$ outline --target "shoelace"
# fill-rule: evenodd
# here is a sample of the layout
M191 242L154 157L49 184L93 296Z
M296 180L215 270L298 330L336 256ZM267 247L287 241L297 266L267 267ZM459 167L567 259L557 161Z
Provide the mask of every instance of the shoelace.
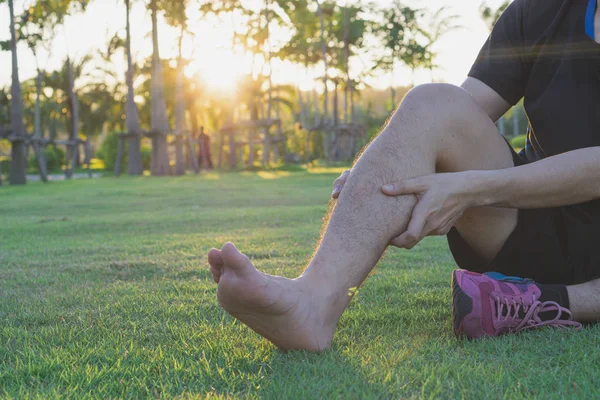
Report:
M497 309L496 321L500 322L511 321L520 321L517 325L510 328L510 332L519 332L528 329L536 328L544 326L549 326L565 328L573 327L577 330L582 330L582 324L572 320L572 315L571 311L559 305L558 303L550 301L543 303L534 299L533 304L529 306L518 303L513 299L512 302L504 301L496 297ZM552 319L543 321L538 315L545 312L556 312L556 316ZM525 314L521 319L520 314L521 308ZM562 318L564 313L567 318Z

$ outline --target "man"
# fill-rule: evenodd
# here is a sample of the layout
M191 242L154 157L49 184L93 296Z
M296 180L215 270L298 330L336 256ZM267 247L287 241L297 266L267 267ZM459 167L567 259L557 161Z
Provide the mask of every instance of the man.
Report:
M389 244L410 250L427 235L448 235L449 246L460 268L453 276L453 320L455 334L471 338L497 335L545 325L582 327L580 323L600 319L600 250L597 244L600 232L600 184L600 0L515 0L498 22L462 87L440 84L419 86L409 93L379 136L371 143L351 169L336 181L333 197L339 197L322 240L310 264L299 278L293 280L262 274L230 243L209 252L210 269L218 286L218 300L227 311L282 349L322 350L330 346L337 323L356 288L360 286ZM523 97L530 122L527 146L521 155L514 154L492 123ZM509 278L503 275L525 276L536 281ZM493 270L502 274L479 275Z

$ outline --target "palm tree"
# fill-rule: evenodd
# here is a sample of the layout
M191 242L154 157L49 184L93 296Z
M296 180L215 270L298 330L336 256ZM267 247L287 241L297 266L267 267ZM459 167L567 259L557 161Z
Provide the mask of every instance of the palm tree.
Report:
M20 84L17 51L17 41L13 0L8 0L10 19L10 30L11 34L10 45L10 49L12 57L11 113L12 140L11 149L11 167L9 179L11 184L26 184L26 134L23 119L23 108L21 88Z
M328 47L325 35L325 29L324 14L323 5L321 1L317 0L317 11L319 19L320 32L321 38L321 55L323 64L324 74L323 78L324 84L323 112L324 114L323 121L326 125L328 118L328 100L329 96L328 89L328 70L327 51Z
M153 175L162 176L169 175L170 171L167 137L169 128L164 91L163 70L160 58L158 40L158 24L157 19L158 7L157 0L151 0L150 4L152 20L152 39L153 49L152 60L151 113L151 126L153 131L152 142L152 155L151 170Z
M133 84L134 72L134 68L132 60L131 47L130 6L131 0L125 0L126 14L126 46L127 67L126 80L127 88L126 115L126 128L128 135L128 175L143 175L143 168L140 149L141 143L139 134L140 130L138 109L136 104Z
M186 107L185 103L184 74L185 61L183 57L183 40L187 32L187 22L186 9L188 4L188 0L174 0L163 4L167 22L172 26L179 28L178 51L176 77L175 110L175 128L176 132L175 141L175 175L185 175L184 145L184 139L187 135L185 132L185 113ZM194 155L193 146L190 146L190 155L194 164Z
M463 28L457 21L460 17L454 14L448 15L446 6L439 8L431 17L429 25L431 29L420 31L428 40L428 48L431 54L431 56L427 67L430 71L431 81L434 81L433 73L434 69L438 68L439 66L435 64L435 58L437 57L438 53L433 50L437 43L448 33Z
M37 37L33 35L27 36L27 43L33 54L36 62L36 69L37 73L35 85L36 89L34 115L34 135L33 146L40 174L40 177L43 182L47 182L47 175L45 153L41 151L40 142L42 138L41 113L41 98L43 78L44 74L39 65L36 42L37 42Z

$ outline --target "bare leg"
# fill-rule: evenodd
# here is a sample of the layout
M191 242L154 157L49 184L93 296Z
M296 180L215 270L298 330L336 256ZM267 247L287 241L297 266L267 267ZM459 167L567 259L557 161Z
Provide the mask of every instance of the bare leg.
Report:
M261 274L232 244L226 244L222 250L211 250L209 260L214 278L218 285L218 296L221 304L227 311L281 348L319 350L329 347L338 321L351 297L351 289L360 286L386 249L388 241L405 230L416 201L414 196L391 198L384 196L380 189L383 184L403 178L410 178L440 171L455 171L473 169L507 168L513 166L510 151L490 120L463 89L448 85L425 85L414 90L409 94L384 130L357 161L334 210L317 252L302 276L293 281ZM458 227L464 238L486 258L493 258L516 224L516 210L481 209L468 213Z
M573 318L577 321L582 322L595 322L600 321L600 280L593 281L578 285L567 287L570 305L570 309L573 314Z

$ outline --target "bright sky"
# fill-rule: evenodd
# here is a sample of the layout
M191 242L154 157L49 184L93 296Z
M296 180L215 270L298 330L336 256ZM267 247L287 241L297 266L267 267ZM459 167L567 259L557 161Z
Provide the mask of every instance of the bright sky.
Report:
M93 0L84 14L69 17L64 27L60 27L49 54L43 51L40 57L40 66L50 70L58 68L68 54L76 60L88 53L104 50L110 37L116 32L124 33L125 13L122 1L114 0ZM184 42L184 54L194 60L187 71L190 75L198 71L209 84L219 87L231 86L234 79L248 72L250 68L250 59L240 54L232 54L230 48L233 22L213 19L201 21L197 13L190 13L190 28L196 35ZM433 73L435 79L457 84L462 82L488 34L487 28L479 16L479 7L482 0L416 0L412 3L433 11L443 6L449 6L449 12L460 16L460 23L464 28L450 33L441 40L436 50L439 54L437 61L441 68ZM134 59L139 61L151 54L150 17L142 2L135 2L132 11L132 37ZM303 89L311 86L313 76L289 64L274 63L273 68L274 82L300 82ZM177 50L176 43L177 31L163 24L159 28L161 58L174 58ZM21 44L19 48L19 63L21 80L33 77L35 73L35 60L26 46ZM398 70L394 84L403 85L431 81L430 72L418 72L413 76L409 70ZM9 52L0 52L0 85L4 86L10 83L11 60ZM0 41L9 39L9 15L7 3L0 5ZM372 79L369 83L378 88L389 87L391 77L383 75ZM15 0L15 13L19 14L34 0ZM124 60L118 58L116 71L124 71ZM353 68L360 69L368 60L357 60ZM490 5L499 5L503 0L489 0ZM393 0L377 0L384 5Z

